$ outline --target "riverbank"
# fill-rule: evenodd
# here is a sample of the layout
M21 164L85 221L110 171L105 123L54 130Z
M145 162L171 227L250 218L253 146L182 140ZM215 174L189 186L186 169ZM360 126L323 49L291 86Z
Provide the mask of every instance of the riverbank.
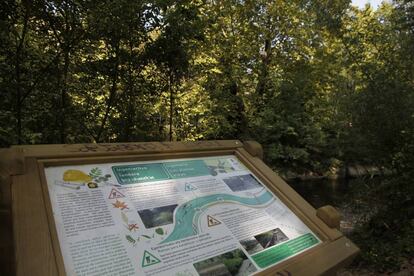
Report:
M389 236L381 234L379 237L373 238L373 236L378 236L378 231L386 232L382 227L393 227L380 217L372 222L372 218L379 215L383 203L379 193L385 191L380 187L386 187L393 177L383 176L376 174L374 178L365 173L363 177L352 177L334 179L330 179L326 177L320 178L311 178L306 181L301 180L297 178L288 181L289 185L296 191L316 209L327 204L334 206L342 216L340 223L340 231L353 240L363 251L353 264L341 270L337 275L342 276L365 275L365 276L382 275L392 275L397 276L410 275L414 275L414 261L407 252L412 249L412 239L406 235L408 231L394 232L388 229L387 231L394 233L394 236ZM381 262L385 259L381 266L374 264ZM383 255L375 255L381 251ZM367 259L367 257L374 259Z
M314 172L308 172L301 174L295 173L291 171L283 171L278 173L284 180L288 181L311 181L327 179L351 179L365 177L388 176L393 174L392 170L384 167L376 166L372 165L352 164L344 166L338 166L332 167L326 172L322 174Z

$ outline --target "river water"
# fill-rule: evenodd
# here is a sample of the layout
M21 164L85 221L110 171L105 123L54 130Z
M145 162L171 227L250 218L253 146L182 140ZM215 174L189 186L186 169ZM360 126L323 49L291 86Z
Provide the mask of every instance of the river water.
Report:
M298 181L300 180L289 181L288 184L305 199L316 209L325 205L331 205L335 207L338 207L348 198L351 191L350 187L352 184L352 180L350 181L346 179L337 179L333 180L327 179L319 179L321 180L316 180Z

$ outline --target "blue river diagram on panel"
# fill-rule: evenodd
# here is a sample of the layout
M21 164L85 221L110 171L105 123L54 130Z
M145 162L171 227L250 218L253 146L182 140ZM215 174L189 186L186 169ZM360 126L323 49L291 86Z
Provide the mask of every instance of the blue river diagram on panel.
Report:
M269 202L273 199L273 195L270 192L266 191L258 197L243 197L227 194L214 194L196 198L181 205L176 209L174 218L175 224L174 228L170 235L160 243L166 243L199 234L197 225L199 217L203 210L212 205L219 203L235 203L255 207L253 206L263 205Z

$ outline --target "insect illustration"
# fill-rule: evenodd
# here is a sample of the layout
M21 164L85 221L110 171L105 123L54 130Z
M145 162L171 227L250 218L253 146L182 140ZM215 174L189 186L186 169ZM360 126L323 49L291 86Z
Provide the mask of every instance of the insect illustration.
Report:
M139 226L136 224L128 224L127 228L128 228L129 231L135 231L139 229Z

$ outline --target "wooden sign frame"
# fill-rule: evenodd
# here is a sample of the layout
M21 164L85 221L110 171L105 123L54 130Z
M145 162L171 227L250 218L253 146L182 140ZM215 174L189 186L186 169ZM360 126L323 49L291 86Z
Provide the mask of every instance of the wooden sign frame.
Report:
M53 215L45 175L45 167L52 166L158 160L227 155L235 155L256 176L319 237L322 243L310 249L284 261L261 272L257 275L311 275L332 274L339 268L349 263L358 254L359 249L336 228L339 224L339 216L332 207L323 207L317 211L266 165L262 162L263 154L262 147L258 143L251 141L243 143L237 140L225 140L221 141L165 142L106 144L39 145L35 146L14 146L7 150L2 150L0 158L0 184L3 190L11 193L3 193L2 201L11 204L12 209L16 275L66 275Z

